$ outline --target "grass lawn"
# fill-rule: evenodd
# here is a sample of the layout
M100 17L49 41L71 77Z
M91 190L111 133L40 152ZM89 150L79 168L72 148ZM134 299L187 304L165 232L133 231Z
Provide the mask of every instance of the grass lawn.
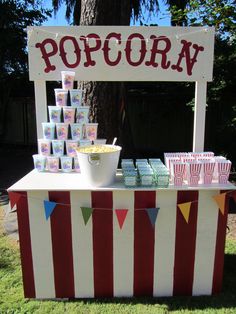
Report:
M184 297L162 298L139 298L117 299L100 299L68 301L41 301L24 299L23 292L19 251L18 245L12 240L4 235L1 226L1 218L0 221L0 314L21 313L38 313L42 314L53 313L67 313L71 314L76 313L90 314L99 313L103 314L107 313L118 314L127 313L127 314L134 313L142 314L151 313L208 313L229 313L236 314L236 240L227 239L225 262L224 280L222 293L216 296L208 297Z

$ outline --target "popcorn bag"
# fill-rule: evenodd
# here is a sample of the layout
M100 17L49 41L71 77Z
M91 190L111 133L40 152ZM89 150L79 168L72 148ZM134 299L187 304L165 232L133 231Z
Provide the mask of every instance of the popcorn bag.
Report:
M218 182L221 184L227 184L231 168L231 162L228 160L223 160L218 162Z
M170 157L176 157L176 153L164 153L164 162L167 168L169 169L169 162L168 162Z
M189 185L198 185L200 179L201 163L197 162L191 162L187 163L187 181Z
M182 186L183 184L183 179L185 171L186 165L185 163L179 162L172 162L172 167L171 165L172 170L174 185L178 186Z
M171 181L172 179L173 175L174 177L173 167L173 163L177 162L181 162L180 158L176 157L166 157L166 162L167 162L166 166L170 173Z
M181 161L185 163L192 162L196 161L195 160L195 159L187 154L187 156L183 156L181 157ZM187 167L186 167L184 175L184 180L187 180Z
M213 180L219 181L218 180L218 162L223 161L221 160L226 160L226 158L222 156L215 156L214 159L215 163L216 163L213 175Z
M202 166L203 184L211 184L213 179L213 175L215 166L215 162L209 161L204 161L206 162L202 162L203 168Z

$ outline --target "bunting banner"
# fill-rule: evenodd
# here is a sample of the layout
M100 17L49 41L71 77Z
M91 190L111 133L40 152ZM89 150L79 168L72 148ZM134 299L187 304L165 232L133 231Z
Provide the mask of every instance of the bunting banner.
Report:
M120 229L122 229L123 225L127 215L128 211L128 209L115 209L116 216L119 224Z
M222 214L223 215L224 215L225 209L225 201L226 193L219 193L221 194L214 195L213 198L216 202Z
M189 222L189 217L191 205L192 202L185 202L187 203L177 204L184 218L187 223Z
M230 197L229 200L229 213L232 214L236 214L236 203L233 197Z
M17 204L21 197L21 194L19 193L13 192L9 192L9 196L11 209Z
M50 201L44 200L44 202L45 216L47 221L48 219L51 215L57 204L57 203Z
M87 207L81 207L82 214L84 221L85 225L86 225L89 219L92 214L93 210L93 208Z
M148 214L148 216L153 227L155 226L156 221L158 212L160 208L147 208L146 210Z

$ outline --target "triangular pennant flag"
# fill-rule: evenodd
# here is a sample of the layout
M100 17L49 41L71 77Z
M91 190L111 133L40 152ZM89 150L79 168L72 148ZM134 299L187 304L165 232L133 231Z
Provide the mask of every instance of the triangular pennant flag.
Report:
M13 192L9 192L9 197L10 201L11 209L17 204L22 195L19 193Z
M223 193L215 195L214 194L213 198L216 202L217 203L220 210L222 214L223 215L224 215L225 207L225 199L226 193Z
M115 209L115 211L119 225L120 229L122 229L125 219L127 215L128 209Z
M44 205L46 220L48 220L48 219L52 213L57 204L57 203L45 200L44 201Z
M178 204L178 206L186 222L188 223L189 219L190 210L191 204L191 202L185 202L187 203Z
M229 213L232 214L236 214L236 203L233 197L230 197L229 200Z
M146 208L146 210L148 214L150 221L153 227L154 227L156 222L157 216L159 209L160 208Z
M81 207L81 209L85 225L86 225L93 211L93 208L85 207Z

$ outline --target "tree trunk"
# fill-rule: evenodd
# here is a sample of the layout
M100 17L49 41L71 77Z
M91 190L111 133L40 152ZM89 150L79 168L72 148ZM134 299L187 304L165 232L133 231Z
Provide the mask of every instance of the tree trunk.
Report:
M86 91L85 96L85 103L90 106L90 122L98 122L98 138L106 138L108 143L110 143L114 137L118 137L118 142L120 135L119 127L120 123L121 106L124 95L124 84L116 82L81 82L81 87ZM81 0L81 10L80 25L129 25L130 21L131 10L130 1L110 0Z

